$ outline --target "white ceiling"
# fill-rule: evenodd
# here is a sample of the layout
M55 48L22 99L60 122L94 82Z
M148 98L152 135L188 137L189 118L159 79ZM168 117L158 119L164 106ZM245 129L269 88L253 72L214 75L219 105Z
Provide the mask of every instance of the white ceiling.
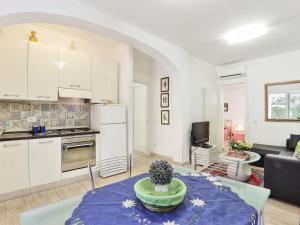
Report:
M162 38L183 48L202 59L210 62L219 65L279 54L300 49L300 0L79 0L82 2L114 16L124 21ZM253 22L264 22L270 29L269 33L265 36L248 42L230 46L223 41L223 37L226 32L234 28Z

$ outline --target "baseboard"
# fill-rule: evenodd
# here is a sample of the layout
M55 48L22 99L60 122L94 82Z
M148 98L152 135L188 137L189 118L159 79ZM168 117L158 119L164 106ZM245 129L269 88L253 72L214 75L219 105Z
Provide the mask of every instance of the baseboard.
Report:
M151 153L151 156L163 159L168 161L172 163L173 164L180 166L183 166L190 165L189 161L183 162L174 161L172 157L159 154L155 153Z
M16 191L3 194L0 195L0 201L4 201L7 200L24 196L40 192L56 188L70 184L79 182L88 179L88 175L81 175L81 176L65 179L51 183L46 184L28 188Z
M163 159L168 161L172 161L173 163L173 161L172 157L171 157L164 155L156 153L151 153L151 156Z

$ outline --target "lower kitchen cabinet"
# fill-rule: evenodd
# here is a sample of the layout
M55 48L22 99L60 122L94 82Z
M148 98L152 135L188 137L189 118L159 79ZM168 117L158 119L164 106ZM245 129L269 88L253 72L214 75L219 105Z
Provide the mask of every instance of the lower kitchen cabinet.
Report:
M29 140L29 163L30 185L31 187L61 180L61 138L45 138L41 139L37 139Z
M18 141L8 141L0 142L0 194L11 192L22 189L29 188L28 160L28 140L22 140Z

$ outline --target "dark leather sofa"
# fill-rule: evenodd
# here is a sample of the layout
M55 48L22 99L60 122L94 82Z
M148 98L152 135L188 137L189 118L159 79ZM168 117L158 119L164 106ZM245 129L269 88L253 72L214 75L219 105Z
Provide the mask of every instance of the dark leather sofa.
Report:
M264 177L264 187L271 190L271 196L282 200L294 203L300 206L300 160L292 157L272 154L268 154L265 158Z
M253 144L253 147L249 150L258 153L261 157L262 158L258 161L251 164L251 165L260 167L264 167L264 163L265 157L267 154L270 154L284 156L293 157L294 151L294 149L290 149L289 146L290 139L287 139L286 141L286 145L285 147L281 146L277 146L258 144Z
M300 160L293 157L294 149L289 149L289 138L286 143L286 147L282 147L266 145L254 144L251 150L261 155L261 160L256 165L264 167L264 187L271 190L271 196L279 199L300 205Z

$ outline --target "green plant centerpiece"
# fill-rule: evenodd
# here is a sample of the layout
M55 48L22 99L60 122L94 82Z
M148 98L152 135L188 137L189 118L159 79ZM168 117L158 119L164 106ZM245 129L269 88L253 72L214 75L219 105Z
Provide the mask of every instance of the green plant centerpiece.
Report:
M158 192L168 192L168 185L172 182L173 176L173 168L167 161L163 160L160 160L153 163L152 163L149 170L151 182L155 185L155 191Z
M149 176L143 178L139 180L135 183L134 188L137 197L143 204L146 208L152 211L159 212L169 212L176 208L184 199L187 190L186 186L183 181L176 177L173 177L173 168L167 161L161 160L155 162L151 164L149 171Z

